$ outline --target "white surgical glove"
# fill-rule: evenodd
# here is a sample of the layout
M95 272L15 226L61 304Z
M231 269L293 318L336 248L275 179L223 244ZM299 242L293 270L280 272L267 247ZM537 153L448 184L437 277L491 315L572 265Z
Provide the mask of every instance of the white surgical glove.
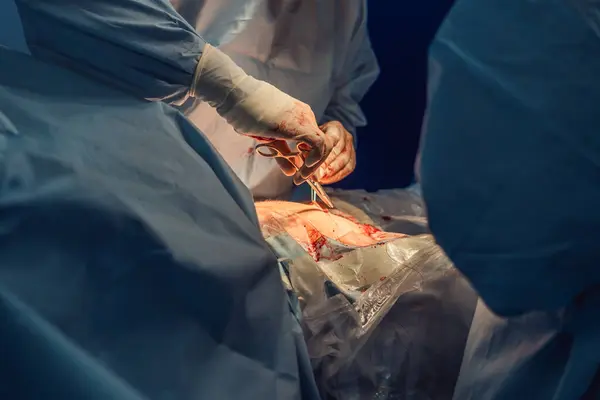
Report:
M325 160L334 145L319 128L314 114L308 105L297 100L269 84L249 76L226 55L219 50L207 44L204 49L196 70L190 95L208 103L240 133L263 141L284 140L297 141L300 149L306 152L304 163L294 175L294 183L300 184L313 174ZM284 170L285 160L277 159ZM285 146L282 142L278 146Z
M340 121L330 121L320 126L320 128L326 135L333 145L332 151L314 175L318 182L325 184L333 184L345 178L354 171L356 164L356 156L353 137L351 133L347 131Z

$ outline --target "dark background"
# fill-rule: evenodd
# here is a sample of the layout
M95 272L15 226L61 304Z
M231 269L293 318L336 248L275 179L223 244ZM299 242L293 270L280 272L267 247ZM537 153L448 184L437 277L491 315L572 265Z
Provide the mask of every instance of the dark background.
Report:
M364 100L362 104L370 125L358 132L357 167L353 174L335 186L347 189L355 189L360 188L372 191L383 189L404 187L410 184L413 178L413 167L417 149L426 99L427 49L445 15L452 5L453 0L424 0L417 2L386 0L369 0L369 28L372 44L381 68L381 75Z

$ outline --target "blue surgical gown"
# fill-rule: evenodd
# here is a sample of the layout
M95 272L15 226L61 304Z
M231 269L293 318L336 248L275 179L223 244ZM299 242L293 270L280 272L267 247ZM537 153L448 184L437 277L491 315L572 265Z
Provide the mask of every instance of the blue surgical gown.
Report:
M2 0L16 3L26 41L32 55L37 58L55 63L103 81L108 84L124 90L137 97L176 103L183 102L187 97L194 73L205 42L195 31L173 8L167 0Z
M600 398L598 367L600 363L600 245L600 2L585 0L510 1L504 0L458 0L438 33L430 51L429 106L425 123L421 169L422 189L429 216L430 227L440 245L478 291L482 300L475 315L454 400L571 400Z
M250 194L205 139L180 113L161 102L145 102L68 70L0 47L0 286L0 399L196 400L203 399L319 399L299 325L290 312L275 257L262 239Z

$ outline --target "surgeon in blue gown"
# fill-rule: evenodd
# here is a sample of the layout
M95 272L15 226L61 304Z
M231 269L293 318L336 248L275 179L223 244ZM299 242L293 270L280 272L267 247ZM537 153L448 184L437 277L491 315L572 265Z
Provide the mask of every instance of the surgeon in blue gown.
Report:
M187 100L197 99L210 105L239 133L263 140L285 139L298 141L306 146L305 162L293 176L294 183L301 184L315 172L326 159L335 144L317 125L315 115L309 106L286 94L266 82L258 80L247 74L222 52L204 41L195 31L173 8L168 0L54 0L50 1L28 0L5 0L3 8L16 8L20 19L28 53L38 59L56 64L103 82L139 98L162 101L175 105L185 104ZM261 0L244 0L236 2L236 7L244 7ZM283 158L280 163L282 169L289 170L289 164ZM234 19L238 13L232 12L228 16ZM11 25L4 23L2 29L7 30ZM1 18L11 21L6 13Z
M117 1L101 13L91 12L107 2L99 0L55 1L3 1L0 7L0 317L0 399L196 400L201 399L319 399L298 321L294 319L280 279L277 261L262 239L250 194L205 139L180 113L165 103L143 100L183 98L196 91L218 97L222 84L233 97L214 102L239 128L276 138L287 134L283 129L266 130L254 117L261 104L244 87L249 84L262 94L273 93L286 104L285 95L245 77L217 53L202 62L197 45L202 42L164 1ZM263 116L272 122L282 117L266 110ZM21 16L22 24L8 24L1 21ZM196 76L193 60L198 64L206 76ZM326 155L328 148L323 144L314 157ZM119 50L118 35L129 37ZM149 21L145 27L133 17ZM219 75L219 68L226 68L228 73ZM295 110L283 110L292 118ZM318 145L317 134L310 141Z
M459 0L442 26L430 50L431 57L429 106L425 126L421 170L422 191L427 205L430 228L441 246L482 297L472 325L454 400L584 400L600 398L600 26L600 2L581 0L516 1L496 0Z

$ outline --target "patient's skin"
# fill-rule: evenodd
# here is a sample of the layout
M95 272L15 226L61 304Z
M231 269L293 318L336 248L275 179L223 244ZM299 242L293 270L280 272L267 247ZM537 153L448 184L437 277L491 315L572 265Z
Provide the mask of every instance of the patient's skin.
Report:
M279 201L267 201L255 203L261 227L270 226L276 229L283 229L307 250L310 255L317 261L336 256L330 252L323 251L327 245L327 241L332 239L344 245L352 247L363 247L372 246L387 241L407 236L402 234L384 232L373 226L360 223L350 216L335 210L322 209L319 205Z

